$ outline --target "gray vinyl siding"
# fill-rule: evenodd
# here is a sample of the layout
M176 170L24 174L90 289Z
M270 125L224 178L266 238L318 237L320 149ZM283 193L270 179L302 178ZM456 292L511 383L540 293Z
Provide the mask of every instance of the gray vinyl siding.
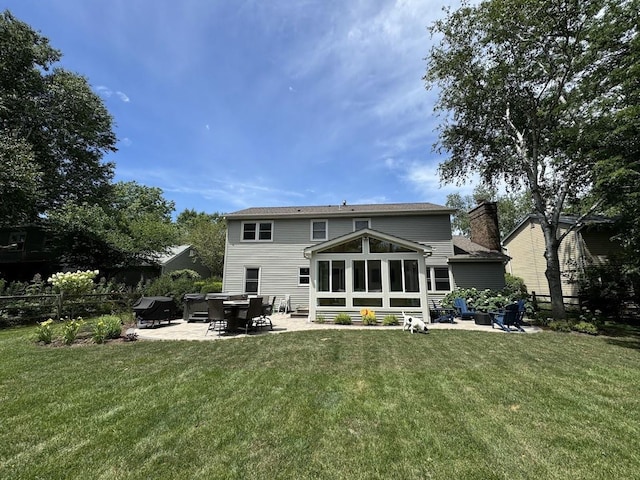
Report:
M491 289L502 289L505 285L505 274L504 267L501 262L491 263L486 262L458 263L451 263L451 268L456 287L464 288Z
M228 220L223 283L223 289L227 292L243 292L245 267L260 268L259 294L265 296L277 296L277 304L285 293L291 295L291 308L309 307L309 286L298 286L298 277L299 267L309 267L309 261L303 257L303 249L321 242L311 240L311 220L328 220L328 240L353 232L353 218L349 217L327 218L320 216L312 218L294 218L250 220L249 221L273 221L273 240L266 242L242 242L241 237L242 220ZM427 265L447 266L447 258L453 255L453 248L449 215L382 216L358 216L354 218L370 218L370 228L408 240L424 243L434 248L433 255L426 259Z

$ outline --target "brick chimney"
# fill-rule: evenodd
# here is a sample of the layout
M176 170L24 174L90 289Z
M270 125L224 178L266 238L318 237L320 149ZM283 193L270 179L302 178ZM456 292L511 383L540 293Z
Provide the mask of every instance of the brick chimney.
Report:
M470 240L491 250L501 251L501 243L498 222L497 203L484 200L480 200L479 205L469 212L470 228Z

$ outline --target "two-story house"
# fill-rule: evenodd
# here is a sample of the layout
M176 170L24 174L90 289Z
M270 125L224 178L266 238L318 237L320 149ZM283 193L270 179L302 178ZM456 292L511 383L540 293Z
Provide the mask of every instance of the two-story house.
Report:
M429 307L457 286L484 288L500 288L504 286L504 264L507 258L500 252L499 243L492 248L481 245L481 241L456 238L452 236L450 217L454 209L429 203L343 205L251 208L226 215L227 229L223 291L281 297L290 295L292 308L308 309L311 321L320 315L330 320L341 312L347 312L356 321L362 308L373 309L379 318L389 313L399 314L403 311L429 319ZM497 228L494 210L486 210L486 214L476 216Z

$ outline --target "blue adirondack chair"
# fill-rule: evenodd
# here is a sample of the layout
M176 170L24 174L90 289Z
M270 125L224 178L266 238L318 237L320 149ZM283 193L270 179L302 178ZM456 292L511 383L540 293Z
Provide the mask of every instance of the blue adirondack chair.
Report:
M459 297L455 298L453 303L459 317L464 320L467 319L473 319L474 310L467 307L466 301L462 298Z
M505 309L498 312L490 312L492 317L492 329L496 325L503 330L507 332L511 332L513 327L517 330L523 332L521 317L524 313L524 308L522 310L522 314L521 314L519 302L505 306ZM524 307L523 303L521 307Z

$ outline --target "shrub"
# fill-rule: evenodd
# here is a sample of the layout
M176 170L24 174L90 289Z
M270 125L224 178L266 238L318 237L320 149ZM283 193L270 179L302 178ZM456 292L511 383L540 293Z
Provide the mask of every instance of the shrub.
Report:
M119 338L121 334L122 324L119 317L111 315L106 315L97 319L93 326L92 333L92 337L95 342L100 344L105 342L108 339L112 339Z
M571 330L591 335L598 335L598 330L597 326L589 322L581 321L571 326Z
M559 332L569 332L571 331L571 327L569 323L565 320L554 320L548 323L548 325L551 330Z
M396 315L390 314L391 315L386 315L383 319L383 320L382 324L386 326L397 325L399 324L398 317L397 319Z
M218 293L222 292L222 281L220 278L212 277L203 280L197 281L193 284L200 290L197 290L201 293Z
M326 320L323 314L317 314L315 319L315 323L324 324Z
M74 320L72 319L65 322L62 329L62 336L63 342L67 345L71 345L75 340L81 327L84 323L83 318L79 317Z
M146 296L165 296L174 297L179 309L183 309L183 298L186 293L195 293L200 291L200 287L196 287L196 281L188 276L181 276L174 279L170 274L165 274L156 279L144 288L143 294Z
M99 273L97 270L93 271L90 270L84 271L79 270L75 272L59 272L52 275L48 280L58 292L70 295L77 295L90 292L94 286L94 279Z
M335 317L334 322L335 324L346 325L351 325L352 323L351 317L348 314L344 313L340 313Z
M505 273L505 286L502 291L503 295L507 296L516 300L524 298L528 298L528 291L523 279L519 277L513 275L509 273Z
M104 321L100 319L93 325L92 332L92 338L95 343L101 344L105 342L107 329L106 325Z
M365 325L376 325L377 323L375 312L373 310L367 309L365 308L360 311L360 313L362 317L362 324Z
M37 341L47 344L51 343L53 335L53 329L52 325L54 320L50 318L48 320L39 323L36 331Z

